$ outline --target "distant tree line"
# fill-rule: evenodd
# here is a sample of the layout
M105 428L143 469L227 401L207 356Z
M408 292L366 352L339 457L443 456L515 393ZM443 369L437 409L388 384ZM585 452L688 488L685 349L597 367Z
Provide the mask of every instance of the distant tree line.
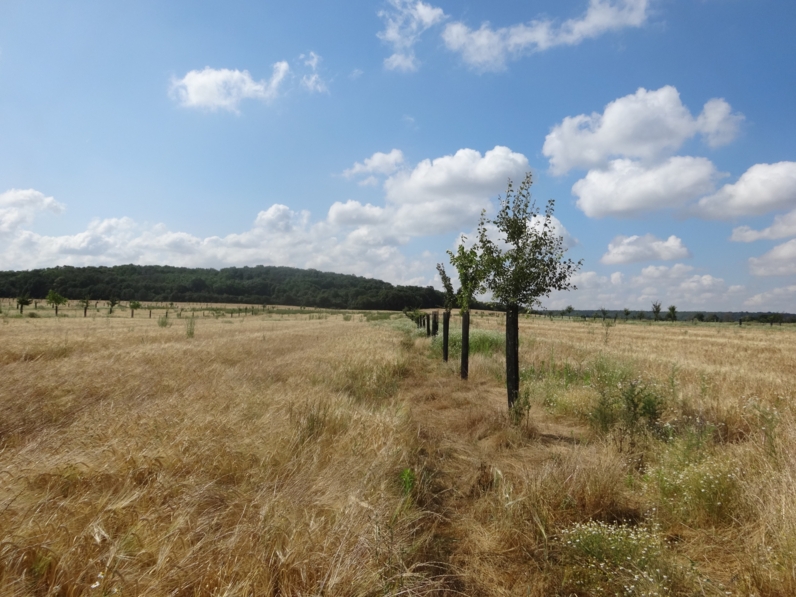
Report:
M661 307L661 303L655 301L649 311L632 311L626 308L621 310L611 310L603 308L595 310L577 310L570 306L560 311L540 310L532 310L533 314L554 317L592 319L672 321L693 321L711 323L724 323L753 322L773 324L790 323L796 323L796 314L773 312L736 312L678 311L676 306L672 305L664 312Z
M401 310L406 307L420 309L444 306L444 294L431 287L398 286L379 280L350 275L322 272L316 270L269 266L235 267L220 269L188 268L161 266L122 265L110 267L79 267L65 266L27 271L0 271L0 296L8 298L27 297L33 299L44 299L51 293L73 300L120 300L124 301L277 304L325 308Z

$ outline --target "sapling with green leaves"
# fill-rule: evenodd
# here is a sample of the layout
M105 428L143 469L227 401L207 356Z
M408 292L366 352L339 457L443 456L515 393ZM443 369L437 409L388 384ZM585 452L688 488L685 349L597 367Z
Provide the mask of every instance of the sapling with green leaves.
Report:
M541 297L548 297L552 291L576 289L570 280L583 263L564 258L565 251L564 240L556 231L554 217L554 200L548 201L543 213L531 196L532 175L528 172L517 190L509 180L506 196L499 199L499 208L496 216L490 220L483 211L478 227L480 258L485 275L484 285L493 294L493 299L506 308L506 378L509 410L513 408L519 397L519 308L538 305ZM492 225L496 230L499 238L494 241L489 232Z
M24 307L30 305L32 301L27 294L19 296L16 300L17 304L21 315L23 313Z
M470 305L474 296L483 290L484 271L482 261L476 247L465 248L466 237L463 236L455 254L448 250L451 263L457 270L460 282L460 287L457 297L457 303L460 308L462 319L461 375L461 379L468 379L469 371L469 338L470 316Z
M87 311L90 305L91 301L89 297L86 297L78 301L78 304L83 308L84 312L84 318L87 317Z
M436 267L440 276L444 289L443 335L443 339L442 350L444 363L448 361L449 351L449 334L450 320L452 309L456 306L457 302L456 294L453 289L452 283L442 263L438 263Z
M132 317L133 319L135 310L141 309L142 307L141 303L138 301L132 301L129 303L129 307L131 312L131 319Z
M656 301L652 303L652 309L653 319L658 322L661 318L661 303L658 301Z
M109 311L109 315L111 315L113 311L113 309L118 303L119 305L119 300L114 297L111 297L108 301Z
M58 317L58 310L59 306L65 304L67 301L67 299L55 291L51 289L48 293L45 300L48 305L54 307L55 311L55 316Z
M671 305L668 307L668 311L666 316L667 320L674 322L678 320L676 305Z

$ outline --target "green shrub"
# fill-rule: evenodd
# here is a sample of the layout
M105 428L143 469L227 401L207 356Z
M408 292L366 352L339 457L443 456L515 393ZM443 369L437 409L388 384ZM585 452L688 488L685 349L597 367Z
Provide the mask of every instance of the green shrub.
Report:
M157 323L159 327L163 328L170 327L171 323L168 318L167 315L164 314L157 319Z
M195 320L193 316L186 320L186 338L193 338L195 333Z

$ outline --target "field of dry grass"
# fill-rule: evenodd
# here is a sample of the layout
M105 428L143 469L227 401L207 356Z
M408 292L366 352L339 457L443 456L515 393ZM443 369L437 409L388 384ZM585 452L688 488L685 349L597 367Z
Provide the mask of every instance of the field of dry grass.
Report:
M0 589L2 595L697 595L796 595L796 424L794 414L796 330L786 327L581 322L523 319L521 361L526 411L507 416L500 349L500 316L474 316L473 323L480 338L467 382L459 381L455 363L440 363L437 343L417 333L408 319L293 312L195 317L191 335L189 318L129 317L129 312L66 312L70 317L18 317L4 305L0 329Z

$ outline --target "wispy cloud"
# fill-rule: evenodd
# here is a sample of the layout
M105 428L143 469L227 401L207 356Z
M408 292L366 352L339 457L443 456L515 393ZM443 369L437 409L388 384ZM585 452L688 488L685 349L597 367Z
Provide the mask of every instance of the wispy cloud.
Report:
M478 71L496 71L504 69L507 61L535 51L543 51L556 46L581 44L585 40L598 37L606 33L629 27L639 27L646 22L649 12L649 0L590 0L588 8L582 16L568 20L559 25L550 20L538 20L496 29L486 22L475 30L460 22L448 23L443 32L443 39L448 49L460 54L465 63Z
M384 66L389 70L395 70L409 72L417 70L418 62L414 52L414 47L423 32L447 18L442 9L420 1L402 0L389 0L389 8L383 10L378 13L384 22L385 29L377 34L380 39L391 46L394 53L384 61Z

